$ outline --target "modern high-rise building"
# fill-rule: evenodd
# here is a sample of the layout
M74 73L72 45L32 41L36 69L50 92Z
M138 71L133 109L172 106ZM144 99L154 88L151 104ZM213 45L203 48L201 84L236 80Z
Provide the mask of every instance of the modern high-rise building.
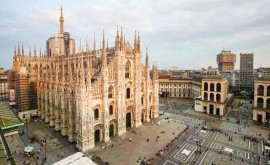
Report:
M233 71L234 69L235 64L236 60L236 55L231 52L232 51L227 51L223 50L220 54L217 55L217 59L218 69L220 72L227 71Z
M244 90L250 92L248 91L253 91L254 87L254 82L253 69L253 65L254 57L253 53L241 53L240 56L240 90Z

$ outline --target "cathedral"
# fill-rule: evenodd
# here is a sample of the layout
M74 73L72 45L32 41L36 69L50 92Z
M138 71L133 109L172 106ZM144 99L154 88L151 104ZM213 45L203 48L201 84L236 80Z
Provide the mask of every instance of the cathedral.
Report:
M158 78L158 68L156 64L153 64L151 72L148 59L148 50L146 53L145 65L142 64L142 58L139 33L135 32L134 47L132 48L129 42L126 42L122 29L117 29L114 47L108 47L103 31L103 41L99 50L96 46L95 36L92 50L90 50L87 40L85 51L81 46L81 40L77 52L75 39L71 37L69 33L64 31L64 20L62 7L61 6L60 25L58 36L53 36L46 41L46 51L40 51L39 56L37 56L36 46L34 49L34 55L31 55L31 48L28 56L25 55L23 44L14 50L13 65L12 71L16 72L18 80L24 76L27 80L28 84L34 84L32 87L36 89L37 115L57 131L61 131L61 136L68 136L69 142L76 142L76 147L83 152L95 147L96 142L108 142L111 136L124 134L128 127L138 127L154 118L158 118L159 104L159 100L158 91L159 87ZM20 83L16 83L16 92L19 87ZM30 90L31 86L27 89Z

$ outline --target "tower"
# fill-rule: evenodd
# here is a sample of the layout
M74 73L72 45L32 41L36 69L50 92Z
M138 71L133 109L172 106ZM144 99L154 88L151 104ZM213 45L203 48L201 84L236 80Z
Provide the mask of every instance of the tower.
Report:
M61 5L61 14L59 22L60 20L60 28L58 37L64 37L64 23L63 10Z

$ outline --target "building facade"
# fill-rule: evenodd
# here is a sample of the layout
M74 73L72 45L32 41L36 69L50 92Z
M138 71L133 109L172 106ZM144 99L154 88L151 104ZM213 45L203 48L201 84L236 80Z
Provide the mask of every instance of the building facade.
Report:
M220 54L217 55L217 59L218 69L220 72L227 71L233 71L234 69L234 68L236 61L236 55L231 52L232 51L227 51L223 50Z
M167 77L165 78L159 78L159 91L162 92L169 92L169 97L174 97L189 98L194 99L199 96L201 95L201 79L197 78L198 79L192 79L174 78Z
M240 90L239 86L240 86L239 70L234 70L236 71L230 71L222 72L222 75L225 79L226 77L229 83L229 91L231 92L238 91Z
M20 47L18 47L18 52L14 52L13 70L22 75L32 75L37 91L37 110L38 116L57 131L61 131L62 136L68 136L69 141L77 143L76 147L83 152L95 147L96 142L105 142L109 141L111 136L124 134L127 127L139 127L144 122L148 122L153 118L158 117L158 108L159 104L158 89L158 70L157 65L153 65L152 72L150 70L147 51L146 56L145 65L142 64L142 59L139 33L135 33L134 44L133 48L125 40L121 27L121 32L117 29L114 47L106 47L104 32L103 37L102 48L97 50L94 36L93 50L89 49L88 42L86 42L86 49L83 50L80 42L79 51L75 53L75 39L68 39L65 34L64 29L64 18L61 8L60 27L58 36L47 41L46 53L41 53L39 58L36 54L36 48L34 51L34 56L25 56L20 51ZM21 51L25 52L23 46ZM68 45L65 41L69 41ZM24 77L19 78L24 80Z
M262 78L256 81L255 80L254 101L253 116L253 120L259 123L270 124L270 78Z
M258 76L256 77L261 78L266 78L270 77L270 68L265 67L261 67L257 69L257 72Z
M240 90L242 91L244 90L249 92L254 90L254 83L253 66L253 61L254 57L253 53L241 53L240 56Z
M9 92L8 87L8 83L7 76L5 75L1 75L0 78L0 99L8 99L8 90Z
M0 68L0 99L8 99L8 95L9 91L8 88L9 90L8 86L8 82L7 73L4 69L5 68Z
M198 109L200 110L195 109L195 111L199 111L213 115L221 116L225 116L228 104L230 104L232 97L233 96L228 94L228 82L226 78L218 77L209 77L211 78L206 78L202 80L202 87L201 104L201 108ZM200 100L195 100L197 101L195 104Z

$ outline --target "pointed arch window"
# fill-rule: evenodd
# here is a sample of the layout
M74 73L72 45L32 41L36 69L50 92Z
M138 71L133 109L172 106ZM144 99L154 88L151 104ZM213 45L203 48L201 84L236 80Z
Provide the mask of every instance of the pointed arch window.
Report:
M126 91L126 98L129 99L130 97L130 88L127 88Z
M126 62L125 67L125 78L130 78L130 62L128 62L130 61Z
M112 98L113 96L113 87L111 85L108 90L108 98Z
M109 114L112 115L113 115L113 105L110 105L109 108Z
M99 118L99 109L96 108L94 111L94 115L96 120L100 119Z

